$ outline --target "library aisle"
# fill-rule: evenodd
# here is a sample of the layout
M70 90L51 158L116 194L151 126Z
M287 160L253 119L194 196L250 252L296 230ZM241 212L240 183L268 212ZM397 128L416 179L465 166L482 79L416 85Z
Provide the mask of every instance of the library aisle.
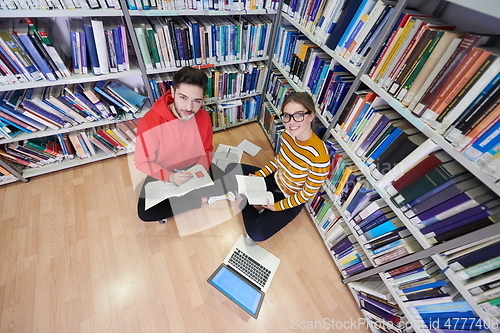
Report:
M357 325L362 315L348 288L340 282L341 278L306 211L271 239L260 244L281 259L281 264L265 298L259 319L253 319L211 287L206 280L223 260L236 239L244 230L240 215L217 226L189 236L179 237L176 222L171 218L166 224L144 223L136 217L136 201L129 175L126 155L33 178L28 185L19 182L3 186L0 191L1 212L0 221L0 332L132 332L237 332L268 333L291 332L369 332L364 326ZM246 138L264 149L254 158L245 155L242 162L262 165L273 156L273 151L259 124L254 123L216 133L214 145L221 143L236 145Z

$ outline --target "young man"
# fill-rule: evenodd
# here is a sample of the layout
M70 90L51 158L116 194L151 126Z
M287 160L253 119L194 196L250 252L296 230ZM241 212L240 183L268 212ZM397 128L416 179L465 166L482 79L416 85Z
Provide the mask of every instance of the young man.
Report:
M192 209L200 208L203 202L206 202L208 196L225 194L222 182L217 179L223 175L222 170L211 164L212 143L213 135L211 120L207 112L202 108L208 77L200 70L189 67L183 67L174 75L172 88L158 100L139 122L136 141L135 164L136 168L148 175L144 183L138 203L138 214L140 219L144 221L158 221ZM151 181L160 180L172 182L179 185L189 180L192 175L184 170L196 164L200 164L210 172L215 185L195 190L181 197L171 197L145 211L144 185Z

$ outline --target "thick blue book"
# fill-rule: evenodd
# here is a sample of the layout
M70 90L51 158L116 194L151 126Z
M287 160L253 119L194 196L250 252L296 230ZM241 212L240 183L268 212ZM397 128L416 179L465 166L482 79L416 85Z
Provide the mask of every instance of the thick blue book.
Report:
M335 25L329 27L329 35L326 41L326 45L333 51L339 43L344 33L348 28L351 23L356 15L356 13L361 12L363 8L362 4L367 2L369 0L346 0L342 9L342 11ZM354 22L351 24L356 24Z
M500 242L498 242L490 245L456 258L448 262L448 266L455 271L486 261L493 258L497 257L500 252Z
M90 64L94 75L101 75L101 71L97 53L94 35L90 17L83 17L83 25L88 53L90 60Z
M356 227L358 227L354 229L361 229L375 221L379 221L381 218L387 220L392 218L396 215L395 214L390 207L386 207L379 209L365 218L356 223Z
M448 199L453 197L480 185L481 183L475 178L470 178L461 182L455 183L450 186L440 191L423 201L415 205L408 209L403 209L405 214L408 218L412 218L414 216L426 211Z
M406 294L408 293L419 292L427 289L431 289L440 287L445 286L449 284L449 282L445 280L441 280L433 282L424 284L417 286L414 287L401 289L401 292Z
M54 123L61 127L65 127L69 125L68 123L56 115L45 110L36 105L30 101L26 99L25 100L21 102L21 106L27 110L28 110L44 119L46 119L53 123Z
M403 226L403 224L400 220L399 218L394 218L390 220L389 220L374 228L369 230L358 237L363 241L366 242L375 238L386 234L399 228Z
M410 222L420 227L427 226L442 220L466 210L487 202L494 199L495 197L493 193L488 191L480 192L484 189L480 187L476 187L476 188L460 194L447 200L440 204L410 219ZM477 189L479 193L476 195L470 192L475 190Z
M460 221L470 219L472 222L484 217L483 212L485 212L487 217L492 214L488 212L489 208L483 204L474 207L463 211L457 214L443 220L422 228L420 231L422 234L428 238L433 237L437 234L437 230L448 227L453 226L457 223L460 223Z

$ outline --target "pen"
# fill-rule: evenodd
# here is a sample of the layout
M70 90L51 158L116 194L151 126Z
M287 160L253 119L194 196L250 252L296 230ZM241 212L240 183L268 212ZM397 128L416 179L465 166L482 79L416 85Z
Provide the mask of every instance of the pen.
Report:
M178 172L183 173L186 171L184 170L174 169L174 172ZM189 177L192 178L194 178L194 176Z

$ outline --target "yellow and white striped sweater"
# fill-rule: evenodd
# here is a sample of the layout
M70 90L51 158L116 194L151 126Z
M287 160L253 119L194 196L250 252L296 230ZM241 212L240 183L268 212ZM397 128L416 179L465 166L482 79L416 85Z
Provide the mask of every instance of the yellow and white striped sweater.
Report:
M280 150L276 157L255 173L258 176L265 177L275 172L275 179L282 192L285 194L286 198L275 203L275 209L278 211L298 206L304 203L313 197L318 191L321 185L327 177L330 169L330 158L326 147L323 141L314 133L307 141L298 141L285 131L282 135Z

